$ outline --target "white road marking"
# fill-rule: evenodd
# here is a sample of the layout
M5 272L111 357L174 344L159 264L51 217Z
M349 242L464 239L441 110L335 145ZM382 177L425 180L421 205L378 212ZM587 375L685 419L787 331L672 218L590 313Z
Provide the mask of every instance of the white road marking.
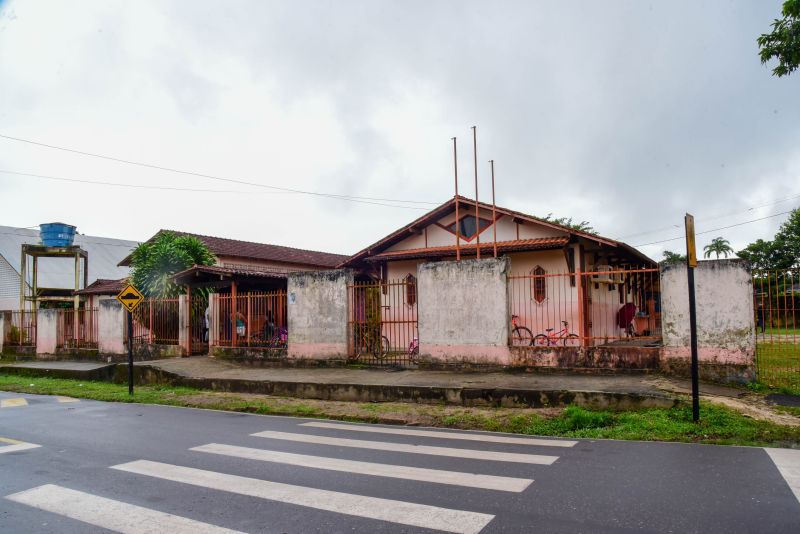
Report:
M144 460L113 466L114 469L202 487L349 515L456 533L477 534L493 519L493 515L444 508L400 501L292 485Z
M198 532L214 534L235 534L239 532L187 518L166 513L54 485L48 484L7 496L6 499L77 520L96 526L117 532L133 534L156 534L166 532L173 534L197 534Z
M764 448L764 449L773 461L781 474L800 503L800 450L790 449Z
M9 445L0 446L0 454L25 450L42 447L40 445L29 443L24 442L7 438L0 438L0 443L8 443Z
M258 437L343 447L362 448L377 450L472 459L547 465L551 465L559 458L555 456L513 453L466 449L461 449L420 445L360 440L305 434L301 434L267 431L252 434L252 436Z
M12 398L10 399L6 399L0 400L0 408L6 408L13 407L26 406L29 404L25 398Z
M57 401L60 403L69 403L80 402L80 399L79 399L68 397L58 396L60 397L56 397Z
M369 425L345 424L321 422L310 422L299 425L311 427L364 432L437 438L512 444L561 447L574 447L578 441L562 440L553 440L473 433L453 432L447 432L428 430L404 428L391 428Z
M523 492L534 480L528 479L457 472L451 471L357 461L305 455L212 443L193 448L189 450L247 459L278 463L326 470L419 481L501 491L516 492Z

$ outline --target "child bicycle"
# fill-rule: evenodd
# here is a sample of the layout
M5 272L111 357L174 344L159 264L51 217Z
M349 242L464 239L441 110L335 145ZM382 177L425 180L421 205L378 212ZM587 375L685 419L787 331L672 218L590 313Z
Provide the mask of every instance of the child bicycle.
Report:
M577 334L568 332L568 322L562 319L563 328L555 333L553 328L546 328L546 334L540 333L533 338L531 345L536 346L553 346L558 345L560 341L565 346L577 345L580 338Z

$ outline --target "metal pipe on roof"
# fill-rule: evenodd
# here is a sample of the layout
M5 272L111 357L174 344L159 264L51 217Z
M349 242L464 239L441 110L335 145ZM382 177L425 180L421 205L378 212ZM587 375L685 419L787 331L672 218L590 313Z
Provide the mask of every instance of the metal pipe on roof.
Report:
M472 127L473 133L473 148L474 164L475 186L475 220L476 230L475 228L476 236L476 258L480 260L480 225L478 199L478 182L477 159L476 125Z
M459 229L460 225L459 218L459 207L458 186L457 163L457 156L456 137L453 137L454 170L455 184L455 216L456 214L455 223L455 231L456 253L457 262L460 261L460 244Z
M492 196L492 213L493 235L493 250L494 258L497 258L497 242L496 215L495 192L495 181L494 164L494 160L490 160L491 170Z

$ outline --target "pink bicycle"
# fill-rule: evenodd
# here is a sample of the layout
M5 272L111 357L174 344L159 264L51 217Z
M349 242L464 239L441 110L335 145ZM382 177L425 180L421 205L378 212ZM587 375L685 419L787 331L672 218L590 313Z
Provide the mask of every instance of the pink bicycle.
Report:
M553 328L546 328L546 334L542 333L539 334L534 337L531 344L534 346L555 346L562 342L564 346L572 345L576 345L580 339L577 334L569 332L568 327L568 322L562 319L563 328L555 333Z

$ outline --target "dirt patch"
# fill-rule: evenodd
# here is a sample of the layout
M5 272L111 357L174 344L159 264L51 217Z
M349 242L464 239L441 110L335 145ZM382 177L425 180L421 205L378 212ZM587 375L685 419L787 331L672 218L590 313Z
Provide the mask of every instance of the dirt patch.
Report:
M723 394L705 394L701 392L701 400L724 406L757 420L766 421L785 426L800 427L800 418L790 413L782 411L769 403L763 395L743 390L733 390L733 388L724 388L720 387L718 392ZM683 384L664 378L652 379L653 384L664 391L682 395L691 395L691 390Z

